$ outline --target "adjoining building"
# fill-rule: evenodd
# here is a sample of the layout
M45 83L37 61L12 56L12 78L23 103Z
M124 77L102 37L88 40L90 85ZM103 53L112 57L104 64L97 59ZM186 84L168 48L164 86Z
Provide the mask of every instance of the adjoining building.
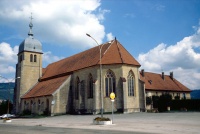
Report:
M191 98L190 94L191 90L189 89L173 77L173 72L169 72L171 73L169 75L165 75L163 71L161 74L158 74L150 72L145 72L143 68L140 73L140 77L141 79L145 84L145 90L146 96L151 98L153 96L162 96L160 95L168 94L172 96L172 99L189 99ZM151 109L153 108L152 105L147 105L146 109Z
M114 110L125 113L145 111L146 107L145 87L146 81L142 80L139 70L140 66L139 62L125 49L117 39L115 39L100 45L102 47L101 54L101 63L100 60L100 53L99 46L97 46L82 52L53 63L49 64L46 68L42 69L42 44L33 37L32 29L33 25L30 23L30 30L26 39L19 45L18 61L16 68L16 77L22 78L16 81L15 102L16 112L21 113L25 110L29 110L33 113L40 114L47 112L52 115L70 113L91 113L95 114L100 113L102 100L101 99L100 78L101 74L100 63L102 67L103 112L111 112L111 101L109 97L110 93L114 92L116 96L114 104Z

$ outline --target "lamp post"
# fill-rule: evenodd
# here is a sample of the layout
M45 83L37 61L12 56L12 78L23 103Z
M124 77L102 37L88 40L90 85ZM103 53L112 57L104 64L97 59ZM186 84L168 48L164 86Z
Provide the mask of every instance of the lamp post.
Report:
M9 114L9 107L10 93L10 84L13 80L18 79L21 77L14 78L10 81L6 78L0 75L0 78L2 78L8 81L8 103L7 110L7 114Z
M96 42L97 46L99 46L100 55L99 59L100 57L100 85L101 99L101 118L103 118L103 96L102 83L102 70L101 57L101 53L103 45L100 46L99 44L90 34L86 33L87 36L91 38Z

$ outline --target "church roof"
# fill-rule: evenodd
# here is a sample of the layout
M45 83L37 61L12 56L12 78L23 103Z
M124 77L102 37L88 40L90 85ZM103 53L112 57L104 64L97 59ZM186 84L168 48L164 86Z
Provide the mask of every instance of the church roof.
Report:
M89 67L97 65L101 64L100 63L100 54L99 47L102 47L102 59L101 63L105 65L114 64L127 64L136 66L140 67L140 65L124 47L116 40L111 41L101 45L82 52L56 62L52 63L42 70L42 75L43 75L39 82L29 91L21 98L27 98L43 96L52 95L62 84L69 76L72 72L78 70Z
M42 76L41 80L48 79L57 76L70 73L74 71L89 67L94 66L100 64L100 52L99 47L102 47L102 55L101 62L103 65L116 64L127 64L136 66L140 67L140 65L128 51L116 40L112 40L112 41L106 43L95 47L72 56L53 63L47 66L45 70L45 72L43 72L43 76Z
M59 88L63 83L69 76L69 75L65 76L59 77L52 79L48 80L39 82L33 87L35 88L33 88L25 94L22 98L30 98L43 96L47 96L52 95L55 91L59 89Z
M174 78L172 78L168 75L164 75L164 79L162 78L162 74L158 74L149 72L144 72L144 77L141 72L140 74L140 78L144 83L145 81L145 90L160 91L165 91L182 92L191 92L191 90L189 89Z

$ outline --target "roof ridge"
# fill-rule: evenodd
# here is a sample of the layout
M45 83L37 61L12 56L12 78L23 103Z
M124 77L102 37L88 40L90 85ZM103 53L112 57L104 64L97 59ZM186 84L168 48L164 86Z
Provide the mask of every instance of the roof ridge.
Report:
M111 46L113 44L114 40L111 40L111 42L109 46L105 51L103 54L103 56L101 58L104 56ZM109 43L109 42L108 41L108 43ZM104 45L104 44L103 43L103 45ZM102 46L102 48L103 48L103 47Z
M101 49L101 60L103 57L107 52L111 46L113 44L114 40L110 40L112 41L109 41L103 44L100 45L103 46L99 49ZM102 49L104 45L107 45L105 44L109 44L109 45L106 50L105 50L103 54L102 53ZM99 59L97 63L99 63L100 61L100 59ZM102 64L103 63L101 63L101 64Z
M120 52L118 41L116 39L115 37L115 39L117 46L118 50L122 63L124 63L124 61L122 57L121 50Z

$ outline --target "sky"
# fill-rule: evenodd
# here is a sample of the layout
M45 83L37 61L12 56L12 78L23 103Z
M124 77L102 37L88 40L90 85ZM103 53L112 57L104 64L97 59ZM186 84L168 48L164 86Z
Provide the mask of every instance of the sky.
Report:
M140 70L143 69L147 72L159 73L164 72L167 76L172 71L175 78L191 89L200 89L200 0L33 0L0 0L0 75L7 79L0 78L0 82L9 82L14 81L15 75L15 69L17 61L18 47L23 40L28 37L30 18L32 13L33 32L34 38L42 42L43 56L43 67L45 68L48 64L73 55L93 47L97 44L85 34L87 33L97 40L99 44L109 41L115 38L120 42L141 65Z

